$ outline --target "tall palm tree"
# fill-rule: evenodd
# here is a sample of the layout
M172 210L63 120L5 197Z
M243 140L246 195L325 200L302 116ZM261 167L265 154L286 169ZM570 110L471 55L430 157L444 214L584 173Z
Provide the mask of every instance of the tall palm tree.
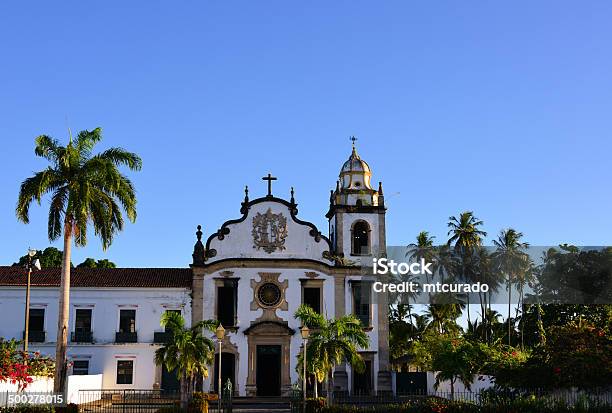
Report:
M194 390L195 379L199 376L208 377L208 366L214 362L215 352L214 342L202 334L206 331L214 332L219 323L215 320L205 320L197 323L189 328L185 328L185 320L181 315L175 312L165 312L161 318L160 326L168 328L171 337L166 344L155 351L155 364L164 365L168 371L176 371L180 382L180 391L181 407L186 408L189 400L189 396Z
M365 332L358 318L353 315L346 315L336 319L326 319L307 305L301 305L295 313L295 317L312 330L308 343L306 356L308 363L313 363L316 369L315 373L319 382L326 380L328 401L332 402L332 396L330 378L333 382L334 367L345 362L351 365L355 372L364 372L365 364L359 352L360 349L364 350L369 347L369 337Z
M430 236L428 231L421 231L416 238L416 243L413 243L408 246L409 250L405 254L413 261L420 261L421 259L428 263L432 263L434 268L432 272L435 273L436 271L437 258L436 249L433 244L435 236ZM425 277L425 282L429 284L429 276L426 272Z
M449 229L448 234L449 238L447 242L448 246L454 246L455 251L460 255L462 263L462 276L467 282L471 281L470 276L467 272L466 262L472 255L474 249L481 246L482 242L482 238L486 236L486 232L480 229L484 222L475 217L472 211L465 211L460 214L458 218L454 216L449 217L449 221L447 225ZM467 307L467 318L470 322L470 303L468 294Z
M48 238L53 241L63 236L63 250L56 348L56 367L54 381L54 391L63 392L65 387L67 338L68 330L71 250L73 241L76 246L86 246L88 223L93 223L94 233L101 238L103 248L107 249L111 244L115 234L123 229L124 224L122 208L130 222L134 222L136 218L136 199L134 187L128 178L119 171L119 166L126 166L131 170L140 170L143 162L137 155L118 148L111 148L92 156L93 147L101 140L101 129L97 128L92 131L81 131L73 142L71 137L67 146L61 146L57 140L45 135L36 138L35 154L49 161L51 165L27 179L21 185L16 210L17 219L28 224L30 206L34 200L40 205L43 196L50 194L50 205L48 223Z
M499 271L503 272L507 276L508 304L508 345L511 345L511 308L512 284L523 278L530 265L529 256L523 251L529 247L529 244L521 241L523 234L511 228L500 231L498 239L493 241L496 251L491 255Z

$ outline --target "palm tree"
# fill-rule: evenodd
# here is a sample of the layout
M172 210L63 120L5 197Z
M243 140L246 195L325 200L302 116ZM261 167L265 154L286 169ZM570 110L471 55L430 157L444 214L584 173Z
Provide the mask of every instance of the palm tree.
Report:
M92 155L93 148L101 139L101 129L97 128L92 131L81 131L74 142L70 137L68 145L64 147L56 140L44 135L36 138L35 154L48 160L51 165L27 179L21 184L16 211L17 219L28 224L30 206L34 200L40 205L43 196L50 194L50 205L48 223L48 237L52 242L63 235L63 249L56 348L56 367L54 381L54 392L63 392L65 387L67 338L68 330L71 253L72 242L77 246L86 246L88 224L92 222L95 234L101 238L103 248L107 249L111 244L115 234L123 229L124 224L122 208L130 222L134 222L136 218L136 199L134 187L128 178L119 171L118 166L126 166L131 170L140 170L143 162L137 155L118 148L111 148L96 155Z
M449 221L447 225L449 227L448 236L450 236L447 242L448 247L454 245L455 252L459 253L462 261L462 277L469 282L471 277L466 270L466 261L471 256L474 249L481 246L483 237L487 236L487 233L479 229L484 223L475 217L472 211L465 211L460 214L458 218L454 216L449 217ZM470 322L470 303L468 294L467 309L467 318Z
M364 350L369 347L369 337L364 331L359 319L353 315L346 315L336 319L326 319L307 305L301 305L296 311L295 316L304 325L309 327L312 331L308 341L306 357L309 364L313 364L317 381L321 382L326 379L328 400L331 404L332 398L330 378L333 382L334 367L345 362L351 365L355 372L364 372L365 364L359 352L360 348Z
M203 335L204 330L214 332L219 323L215 320L207 320L201 321L189 328L185 328L185 320L179 313L167 311L162 315L160 324L169 330L170 334L168 342L162 347L155 351L155 364L164 365L168 371L175 371L180 381L180 391L181 407L186 409L189 399L189 395L193 393L195 380L199 376L208 377L208 366L214 361L215 353L214 341Z
M460 328L456 321L461 315L463 305L459 303L447 303L445 304L430 304L425 311L424 314L428 322L428 329L433 329L440 335L456 333L460 330Z
M529 257L524 251L530 244L521 241L523 234L511 228L500 232L498 239L493 241L496 250L492 255L498 269L506 275L507 279L507 287L509 299L508 306L508 345L511 345L511 310L512 284L518 280L522 280L529 266Z
M422 260L429 263L432 263L434 268L432 272L435 273L436 271L437 258L436 249L433 244L435 236L430 236L428 231L421 231L416 238L416 242L409 245L409 250L405 253L411 260L416 262ZM425 273L425 282L429 284L429 275Z

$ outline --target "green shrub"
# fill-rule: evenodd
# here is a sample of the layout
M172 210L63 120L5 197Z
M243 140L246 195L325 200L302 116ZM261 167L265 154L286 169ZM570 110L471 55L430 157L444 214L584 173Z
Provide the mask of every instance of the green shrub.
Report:
M611 411L610 406L589 402L578 402L574 407L561 401L557 401L547 398L539 398L533 397L521 397L503 402L499 400L495 403L485 404L480 406L475 404L456 401L455 402L443 399L429 398L424 400L402 404L382 405L367 407L359 407L344 405L325 406L319 412L324 413L520 413L607 413Z
M64 407L57 407L54 409L56 413L77 413L79 412L78 405L73 403L71 403Z
M306 401L305 412L308 413L321 413L326 404L326 399L322 397L318 397L320 398L308 398Z

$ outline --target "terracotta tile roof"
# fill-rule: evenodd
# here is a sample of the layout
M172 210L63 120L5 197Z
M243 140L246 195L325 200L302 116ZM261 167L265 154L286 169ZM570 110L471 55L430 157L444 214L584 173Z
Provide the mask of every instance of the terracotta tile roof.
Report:
M185 268L71 268L71 287L122 287L129 288L134 287L139 288L191 288L192 274L191 269ZM26 286L25 268L18 266L0 266L0 286ZM60 268L49 268L32 272L31 286L60 286Z

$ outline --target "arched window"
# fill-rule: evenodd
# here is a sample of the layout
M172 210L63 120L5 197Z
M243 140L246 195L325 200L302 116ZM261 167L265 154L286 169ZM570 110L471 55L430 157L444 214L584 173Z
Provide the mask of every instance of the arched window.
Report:
M366 255L370 254L370 244L369 235L370 229L368 224L364 221L358 221L354 223L352 230L352 255Z

